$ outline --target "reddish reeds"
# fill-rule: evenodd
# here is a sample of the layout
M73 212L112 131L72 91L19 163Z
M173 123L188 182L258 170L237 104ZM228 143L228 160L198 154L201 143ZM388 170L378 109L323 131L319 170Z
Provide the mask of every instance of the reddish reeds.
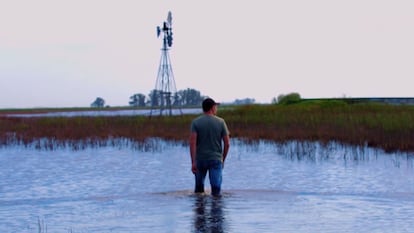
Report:
M333 102L309 103L308 102L290 105L255 105L220 109L219 113L226 121L233 137L252 141L261 140L270 140L278 142L283 142L295 140L327 142L334 141L352 145L381 148L387 151L414 151L414 106L396 106L372 104L349 104ZM69 145L92 144L98 146L111 139L124 138L140 144L149 138L159 138L167 140L182 141L186 142L189 136L190 124L195 115L171 116L162 116L149 118L144 116L90 117L42 117L24 118L0 117L0 144L9 144L18 142L25 144L32 143L46 138L56 144Z
M154 117L150 118L141 116L135 117L123 117L119 116L115 117L98 117L34 117L30 118L0 117L0 144L7 144L18 143L29 144L43 139L47 139L51 142L50 148L54 145L82 145L85 143L93 145L102 145L107 143L107 141L116 138L126 138L140 144L149 138L160 138L168 140L185 140L188 136L190 118L183 116L170 118L166 117ZM49 143L42 142L43 146Z

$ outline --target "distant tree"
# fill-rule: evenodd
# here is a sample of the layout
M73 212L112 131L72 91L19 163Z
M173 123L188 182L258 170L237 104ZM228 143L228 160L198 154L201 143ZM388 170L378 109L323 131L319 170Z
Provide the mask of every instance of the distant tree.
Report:
M99 108L103 108L105 104L105 100L103 98L99 97L97 97L95 101L91 104L91 107Z
M180 99L180 95L177 93L175 93L173 97L173 104L171 105L176 106L180 106L181 104Z
M234 102L235 105L242 105L253 104L255 103L255 99L253 98L246 98L244 99L236 99Z
M200 91L194 89L188 88L187 89L178 91L177 93L178 97L177 96L177 101L179 101L180 105L185 106L193 106L200 105L204 98L201 94Z
M161 94L159 90L153 89L149 94L149 104L152 106L160 106L161 104L162 98Z
M200 105L202 101L202 100L206 97L201 95L200 91L194 89L188 88L187 89L178 91L171 96L171 99L167 99L166 95L163 96L160 90L152 90L149 94L149 99L146 103L152 106L161 106L164 104L168 104L168 101L172 101L170 102L172 106L193 106Z
M291 104L295 103L300 102L301 98L299 94L297 93L290 93L286 95L282 95L282 94L278 96L277 101L278 104Z
M146 96L140 93L139 93L132 95L130 98L129 104L130 106L139 107L145 107L146 105Z

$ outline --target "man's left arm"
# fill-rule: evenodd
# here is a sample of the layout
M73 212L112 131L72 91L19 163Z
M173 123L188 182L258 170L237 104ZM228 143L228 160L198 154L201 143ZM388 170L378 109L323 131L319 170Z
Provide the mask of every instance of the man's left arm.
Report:
M224 163L226 158L229 150L230 145L230 141L228 133L227 135L223 136L223 165Z
M189 141L190 147L190 154L192 167L191 169L194 174L197 172L196 161L196 148L197 134L196 132L192 132L190 135Z

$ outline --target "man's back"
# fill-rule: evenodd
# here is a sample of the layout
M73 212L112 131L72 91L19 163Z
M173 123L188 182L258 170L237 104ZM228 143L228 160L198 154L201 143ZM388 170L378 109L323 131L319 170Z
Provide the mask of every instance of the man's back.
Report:
M196 152L197 156L197 160L222 160L222 138L229 133L226 125L223 119L214 115L208 115L204 114L193 120L191 127L191 131L197 133L197 148Z

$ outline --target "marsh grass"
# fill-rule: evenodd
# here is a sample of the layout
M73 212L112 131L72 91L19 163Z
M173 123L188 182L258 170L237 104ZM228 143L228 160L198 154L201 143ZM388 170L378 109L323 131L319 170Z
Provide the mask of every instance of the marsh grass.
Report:
M339 101L318 101L316 102L302 102L297 104L287 105L256 105L240 107L232 111L222 113L222 115L227 121L232 132L232 136L249 140L265 139L280 142L295 140L304 141L318 141L324 143L335 141L351 145L374 147L383 149L386 151L414 151L414 106L396 106L381 104L349 104Z
M392 105L368 103L351 104L341 101L325 101L303 101L295 104L283 105L252 105L228 107L220 107L218 115L225 119L231 132L231 137L249 141L268 140L281 143L291 141L328 143L334 141L349 145L379 148L388 152L395 151L414 151L414 106L402 105ZM24 118L0 116L0 144L7 145L15 143L28 144L38 141L39 147L53 148L55 146L71 146L80 148L84 145L104 145L110 141L115 144L117 138L126 139L143 146L148 138L157 138L186 143L189 135L190 124L195 115L183 115L179 116L158 116L149 118L145 116L116 116L106 117L102 116L88 117L46 117Z

